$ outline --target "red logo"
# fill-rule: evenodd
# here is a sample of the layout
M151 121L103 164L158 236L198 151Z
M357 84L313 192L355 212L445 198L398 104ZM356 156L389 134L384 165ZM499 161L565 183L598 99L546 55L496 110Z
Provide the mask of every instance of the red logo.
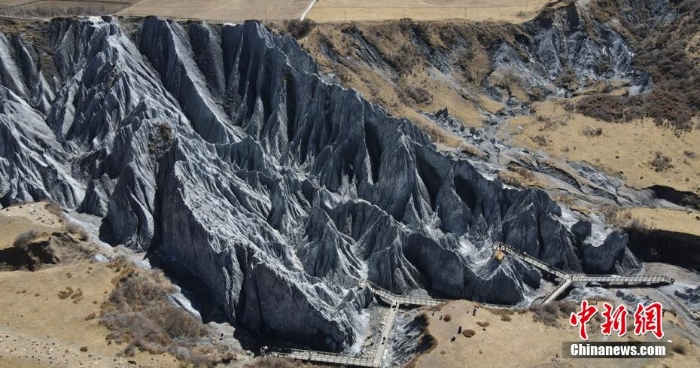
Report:
M664 335L662 324L663 309L661 303L655 302L645 307L642 303L638 304L634 316L634 333L637 335L644 335L651 331L657 339L661 339ZM620 305L614 309L610 303L603 303L604 309L602 315L605 321L601 325L601 331L603 335L610 336L614 330L618 336L624 336L627 331L627 316L629 314L624 305ZM587 300L581 301L581 311L577 313L572 313L569 320L572 326L579 326L579 335L582 340L588 340L588 335L586 329L586 323L599 311L596 307L588 304Z
M584 340L588 340L588 337L586 329L586 324L597 312L597 308L593 306L589 306L587 300L583 300L581 303L581 311L577 313L572 313L570 317L570 323L574 326L580 326L579 330L579 334L580 338Z
M605 322L601 324L601 331L603 335L611 335L612 331L617 331L618 336L624 336L627 331L627 327L626 318L628 313L624 305L620 305L613 310L613 308L607 301L604 305L605 311L602 312Z
M641 304L638 304L637 308L634 314L635 327L634 331L636 335L643 335L651 331L656 337L657 339L661 339L664 335L662 324L662 316L663 312L661 303L655 302L645 307Z

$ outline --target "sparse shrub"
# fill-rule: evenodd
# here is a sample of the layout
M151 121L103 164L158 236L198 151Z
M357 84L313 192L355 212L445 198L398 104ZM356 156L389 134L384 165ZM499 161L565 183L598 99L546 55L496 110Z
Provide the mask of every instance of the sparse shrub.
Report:
M161 159L171 146L174 139L172 128L171 126L162 122L157 124L157 128L155 132L154 132L149 135L149 152L155 155L157 159Z
M31 243L38 237L39 237L40 233L34 230L30 230L30 231L25 232L17 236L13 242L13 247L23 247Z
M508 309L493 309L485 308L492 314L502 316L510 316L515 314L516 313L512 310Z
M517 167L513 169L513 171L525 179L531 181L535 180L535 175L529 170L523 167Z
M432 101L432 97L428 91L420 87L405 87L403 90L404 94L403 95L418 104L427 104Z
M529 92L529 96L530 100L535 101L543 101L546 97L548 93L547 90L540 86L535 86L531 88Z
M545 305L539 305L531 307L530 309L533 313L533 320L536 322L541 322L548 326L557 326L557 319L559 314L558 310L558 306L553 303L550 303Z
M604 130L600 127L596 128L589 127L591 126L586 126L585 128L584 126L582 133L584 136L591 137L598 137L602 135L603 131Z
M463 336L470 338L475 335L476 332L474 330L470 329L466 329L462 331Z
M452 321L451 320L452 318L450 314L445 314L444 318L442 319L446 322Z
M61 206L57 203L51 200L45 205L45 209L50 213L60 218L63 216L63 212Z
M71 296L74 292L72 288L70 287L66 287L66 290L61 291L58 293L58 297L61 299L65 299Z
M251 363L245 365L244 368L289 368L300 367L302 366L301 362L282 358L272 357L263 357L255 360Z
M86 352L88 351L88 347L86 346L82 346L80 349L81 352Z
M66 222L64 226L64 230L71 234L75 235L79 240L83 241L87 241L89 237L88 236L86 232L80 227L79 226L69 222Z
M605 217L608 222L615 226L620 227L626 227L633 219L631 212L620 207L612 205L605 205L601 207L601 212Z
M556 130L559 126L559 124L555 121L554 121L550 118L542 115L538 115L537 120L542 123L544 124L538 128L539 131L552 131Z
M491 324L488 322L483 322L480 321L476 322L477 325L481 327L487 327Z
M546 147L548 144L546 137L543 135L536 135L530 137L532 141L536 144L541 147Z
M681 355L686 355L688 350L688 347L685 341L674 340L671 346L672 351Z
M657 172L663 172L668 170L674 167L671 158L664 155L660 152L656 152L653 159L648 164Z
M560 314L565 317L572 315L570 314L576 312L579 310L579 304L576 303L572 301L567 300L564 300L555 302L557 304Z
M686 150L685 149L684 154L687 158L694 159L698 156L692 151Z
M562 87L570 90L574 90L578 89L578 84L577 79L575 74L572 69L567 69L559 76L557 84Z
M96 313L92 312L94 313L90 313L87 317L86 315L85 321L89 321L95 319L97 317Z
M503 315L502 317L501 315L501 321L503 321L508 322L512 320L512 318L511 317L507 315Z
M575 104L572 102L567 100L563 105L563 109L567 112L573 112L575 109Z
M168 352L174 355L179 359L197 365L209 365L224 358L221 354L206 355L198 352L194 343L206 333L206 328L197 320L187 312L170 304L166 296L174 291L173 287L160 271L138 269L123 258L117 258L107 266L120 274L112 281L117 285L102 307L100 322L111 330L107 340L119 343L128 343L123 352L126 356L134 354L136 349L156 354Z
M586 96L577 103L576 109L583 114L597 119L609 122L619 121L623 119L626 108L625 106L627 102L620 96L600 95L595 95L591 96Z
M302 39L312 31L316 24L313 20L307 19L301 20L293 19L291 20L285 21L286 32L292 37L296 39Z
M507 185L515 187L522 187L523 185L517 177L511 173L501 170L503 171L499 171L497 179Z

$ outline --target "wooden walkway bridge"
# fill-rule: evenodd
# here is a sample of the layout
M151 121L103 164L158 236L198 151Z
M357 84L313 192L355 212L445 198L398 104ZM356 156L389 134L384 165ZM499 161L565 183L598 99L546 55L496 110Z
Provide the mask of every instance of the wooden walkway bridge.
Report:
M427 306L435 306L446 303L448 301L444 300L431 298L430 296L419 296L401 295L390 292L366 280L362 280L358 283L360 287L367 287L377 296L381 298L390 304L397 302L404 305Z
M367 367L379 367L379 365L375 365L375 359L364 356L354 356L324 352L306 350L292 349L285 352L278 352L274 351L269 353L270 356L315 362L335 364L348 366Z
M538 259L517 250L501 242L495 242L493 246L494 251L501 251L516 257L523 261L555 276L563 282L542 301L541 305L552 302L561 295L575 282L587 283L596 283L608 286L647 286L673 283L673 279L665 276L624 276L611 274L607 275L575 274L567 273L554 267L550 266Z
M394 326L399 309L403 305L426 306L435 306L445 303L445 300L434 299L428 296L420 296L398 295L384 289L366 280L362 280L358 283L360 287L368 287L375 295L383 300L390 305L389 310L384 319L382 332L377 343L377 348L372 355L355 356L317 351L292 349L284 352L270 352L271 356L288 358L312 362L336 364L348 366L367 367L372 367L377 368L383 365L390 336Z
M384 364L389 338L395 322L399 309L402 305L421 306L435 306L446 303L446 300L436 299L426 296L399 295L386 290L367 280L360 280L359 287L369 287L373 294L391 306L385 317L381 335L377 344L377 348L373 353L357 356L316 351L292 349L284 352L270 352L271 356L281 357L313 362L350 366L379 368ZM497 242L493 245L495 252L499 250L515 257L556 277L562 282L548 295L544 298L541 304L546 304L554 301L566 291L575 282L589 283L597 283L605 285L634 286L646 286L672 283L673 279L663 276L634 276L571 274L549 265L538 259L517 250L501 242ZM517 309L519 307L479 303L483 308L498 309Z

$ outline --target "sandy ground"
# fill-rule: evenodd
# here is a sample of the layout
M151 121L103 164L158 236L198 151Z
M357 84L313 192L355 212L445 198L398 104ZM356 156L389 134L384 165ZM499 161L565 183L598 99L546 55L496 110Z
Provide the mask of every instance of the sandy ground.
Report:
M34 203L25 205L8 207L0 210L0 249L10 246L16 237L21 234L28 231L33 230L40 232L52 232L60 229L62 225L57 216L47 212L44 208L46 203Z
M376 21L381 20L409 18L416 20L434 20L457 19L477 21L486 20L495 20L519 23L533 18L536 14L548 1L544 0L402 0L319 0L308 14L309 18L319 22L362 21Z
M298 19L311 0L143 0L119 13L123 15L155 15L177 17L199 18L223 20L240 21L251 19L263 20Z
M104 264L95 264L83 262L75 265L53 267L34 272L17 271L0 273L0 308L3 312L0 316L0 367L21 366L51 366L74 367L78 366L115 367L128 365L130 360L149 366L178 366L171 356L138 353L134 358L116 357L122 347L114 345L108 345L105 339L108 330L98 324L97 319L85 320L92 313L99 314L101 304L113 287L111 280L116 274ZM83 295L82 299L60 299L58 293L67 287L82 291ZM82 347L87 347L87 351L81 351Z
M657 208L635 208L629 210L633 218L641 220L644 224L653 229L664 230L695 235L700 236L700 211L695 211L687 209L680 210Z
M52 266L35 272L25 271L12 271L0 272L0 361L0 368L59 366L57 367L122 367L131 365L128 361L133 361L142 366L161 367L178 366L171 356L140 353L133 357L116 357L124 346L108 345L105 338L108 332L106 328L98 324L97 319L85 320L91 314L99 315L101 304L114 287L111 281L116 274L103 263L80 262L73 264ZM61 228L57 217L45 210L45 203L34 203L0 209L0 247L9 246L17 235L29 230L52 232ZM59 299L58 293L68 287L82 291L82 298ZM88 351L80 351L85 346Z
M570 326L567 320L560 316L557 327L548 327L541 323L533 321L532 313L528 311L523 314L516 313L510 316L511 321L503 321L500 316L483 309L478 310L476 316L471 315L475 303L467 301L455 301L444 305L441 312L452 317L451 321L439 320L440 311L433 316L428 312L430 334L436 338L438 346L416 360L416 367L522 367L545 367L549 366L566 367L661 367L665 365L669 367L697 367L700 362L700 348L687 342L688 352L684 355L675 353L670 357L659 359L572 359L562 358L562 342L572 342L579 341L577 327ZM680 339L680 328L672 314L667 313L664 320L665 339ZM589 324L588 330L590 341L602 341L598 323ZM654 337L633 337L629 334L621 338L613 337L608 341L655 341ZM456 333L460 325L465 329L473 329L476 333L470 339ZM486 331L476 323L478 322L489 322ZM450 337L457 335L456 341L450 343Z
M129 3L108 3L99 1L68 1L58 0L56 1L40 1L21 6L20 8L24 10L42 10L75 9L86 9L83 11L93 14L97 13L104 14L110 14L115 13L127 7Z
M36 0L0 0L0 6L18 6L31 3L35 1Z
M533 117L526 116L516 117L508 121L499 134L499 138L510 140L514 145L545 152L551 156L568 160L586 162L601 169L610 174L622 177L628 185L637 188L646 188L657 184L700 194L700 129L685 133L678 137L671 130L659 127L650 121L638 121L626 123L608 123L590 118L574 112L566 112L561 101L549 100L535 105L536 113ZM649 163L654 157L656 152L660 152L671 159L673 167L664 171L656 171ZM602 128L602 136L586 136L583 130ZM546 145L540 145L532 139L540 136L546 140Z

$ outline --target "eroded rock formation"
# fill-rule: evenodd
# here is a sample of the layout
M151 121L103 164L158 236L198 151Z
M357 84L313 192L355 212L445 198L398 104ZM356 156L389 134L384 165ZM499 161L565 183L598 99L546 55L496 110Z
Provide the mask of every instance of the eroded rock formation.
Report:
M357 280L364 278L401 294L422 289L442 297L514 304L523 301L528 290L539 287L541 273L511 257L501 263L491 257L490 243L498 239L565 270L582 271L582 264L575 252L575 237L560 220L561 208L541 190L514 190L481 175L468 161L437 151L427 135L406 120L389 117L382 108L363 99L357 92L324 82L317 73L315 62L292 39L275 35L257 23L217 26L149 18L128 28L139 27L133 35L116 19L107 17L49 22L50 58L26 34L0 35L0 204L52 199L71 209L103 217L100 235L105 241L147 251L150 257L199 281L213 299L209 308L221 310L228 320L257 334L301 342L320 349L343 350L358 341L364 321L361 313L371 298L367 290L357 290ZM622 238L602 244L596 251L627 252ZM585 259L607 261L606 255L593 254ZM609 270L610 265L597 262L593 268Z

